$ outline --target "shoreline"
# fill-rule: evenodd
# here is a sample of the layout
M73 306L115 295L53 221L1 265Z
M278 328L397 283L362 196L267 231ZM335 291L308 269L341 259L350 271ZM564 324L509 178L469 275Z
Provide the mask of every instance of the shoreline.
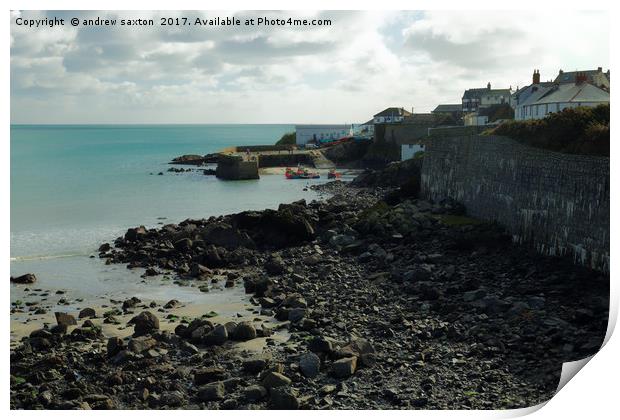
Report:
M354 188L335 181L317 188L329 196L316 202L281 205L278 210L252 211L148 229L131 229L112 246L101 246L101 259L176 276L195 282L209 282L216 270L235 273L225 277L232 287L243 287L253 310L240 324L224 318L204 319L189 311L185 321L169 324L158 308L135 306L122 323L146 310L158 319L157 328L147 328L146 338L132 325L112 338L96 327L102 318L92 320L95 327L72 327L66 331L35 331L12 355L11 408L401 408L480 408L518 408L543 402L555 393L561 361L577 359L596 352L605 334L606 308L604 282L577 295L574 286L592 280L589 271L569 265L563 260L533 255L507 241L499 229L461 215L457 203L429 203L412 197L393 195L392 189ZM78 392L68 380L58 379L40 388L29 369L55 354L63 359L68 351L72 361L62 369L66 376L73 372L82 375L83 389ZM138 378L142 369L161 369L157 384L142 383ZM572 347L555 337L560 329L571 339ZM278 321L275 331L264 323L264 318ZM179 388L176 384L179 376L189 379ZM33 384L38 390L35 397L27 392ZM390 204L377 201L388 195ZM40 368L48 373L55 365ZM557 283L569 275L569 283ZM101 388L102 381L114 386ZM96 370L85 368L95 362Z

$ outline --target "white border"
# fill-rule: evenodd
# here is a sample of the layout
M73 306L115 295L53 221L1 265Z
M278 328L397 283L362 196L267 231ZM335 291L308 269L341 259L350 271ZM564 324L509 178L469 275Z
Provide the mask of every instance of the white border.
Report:
M617 281L612 280L610 321L606 345L583 369L574 380L569 381L561 391L541 409L541 407L511 411L473 412L412 411L375 413L360 411L332 411L291 413L270 411L260 412L183 412L183 416L199 418L242 418L289 419L292 414L299 418L331 417L363 419L378 415L399 418L414 416L420 418L503 418L528 414L533 411L532 418L599 419L615 418L618 412L617 393L619 366L616 355L620 353L620 346L616 337L611 336L617 318L618 300ZM173 2L158 0L143 2L124 0L93 1L61 0L54 1L32 0L17 1L9 0L7 9L58 10L98 9L105 10L197 10L205 9L220 10L332 9L341 10L425 9L478 10L484 9L499 10L529 10L533 13L542 10L556 10L560 20L562 11L587 9L608 10L612 22L619 22L618 2L605 1L591 2L568 0L561 1L525 0L509 2L470 0L466 2L453 0L416 1L394 0L387 2L364 2L345 0L336 2L327 0L299 1L268 0L259 2L233 0L219 1L178 0ZM1 229L6 244L2 247L2 263L6 278L9 272L10 209L9 205L10 177L9 128L10 124L9 65L9 50L10 29L9 20L6 15L2 22L4 38L2 75L6 93L2 99L2 109L6 124L2 132L2 195L3 199ZM68 418L90 416L97 418L112 416L119 418L132 418L142 413L118 411L112 413L98 412L46 412L11 412L7 414L18 418ZM3 361L0 374L3 379L2 403L7 411L9 406L9 375L8 316L3 316L2 324L7 340L2 348ZM611 168L611 214L618 208L617 191L618 171ZM176 412L149 411L148 416L152 418L167 418L181 414ZM611 224L611 249L615 248L618 238L616 224ZM617 57L610 53L612 74L619 69ZM614 129L618 121L616 108L612 106L612 118ZM612 24L612 39L618 39L618 29ZM8 290L5 299L5 310L9 309L10 299ZM617 154L618 148L612 140L612 157ZM615 253L612 252L612 279L613 275Z

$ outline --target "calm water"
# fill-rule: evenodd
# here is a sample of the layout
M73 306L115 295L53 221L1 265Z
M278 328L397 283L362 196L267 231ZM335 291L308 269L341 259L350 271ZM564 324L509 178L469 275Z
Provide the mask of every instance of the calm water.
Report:
M178 222L187 218L198 218L250 209L276 208L280 202L288 202L301 198L316 198L311 191L302 191L308 181L287 181L279 175L262 176L260 180L227 182L199 173L180 174L168 173L168 161L175 156L191 153L204 154L218 151L227 146L250 144L273 144L281 135L294 129L291 125L187 125L145 126L11 126L11 275L35 272L41 287L61 287L84 295L109 294L136 287L139 273L132 273L137 281L131 285L127 281L129 270L104 266L99 259L88 259L102 242L111 241L130 227L142 224L153 227L159 222ZM12 295L19 293L19 286L12 286ZM162 171L164 176L150 175Z

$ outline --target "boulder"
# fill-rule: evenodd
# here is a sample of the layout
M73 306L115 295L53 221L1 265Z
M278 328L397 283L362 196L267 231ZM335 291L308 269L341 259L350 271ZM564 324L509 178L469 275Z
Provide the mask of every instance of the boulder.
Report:
M199 369L194 372L194 381L195 385L199 386L205 384L226 379L228 375L224 369L217 367L208 367Z
M128 323L134 325L134 337L148 334L153 332L159 330L159 319L155 315L148 311L143 311L138 315L132 318Z
M56 320L58 325L61 326L67 327L73 325L77 325L77 322L74 316L66 313L64 312L55 312L55 314Z
M287 386L291 384L291 381L292 380L280 373L274 372L270 372L262 379L262 385L269 390L276 387Z
M128 349L133 352L138 354L153 348L157 345L157 341L149 337L142 336L136 337L131 339L128 344Z
M217 325L214 329L201 338L204 344L211 345L223 345L227 341L228 337L228 333L224 325Z
M301 356L299 362L299 367L301 372L305 377L312 378L316 377L319 373L321 364L320 359L316 354L309 352Z
M137 240L141 239L146 236L147 232L146 228L144 226L140 226L136 228L132 228L128 229L124 236L125 240L131 242L137 241Z
M78 315L78 318L95 318L96 316L96 311L92 308L85 308L81 310Z
M268 275L280 275L285 273L286 269L286 265L280 256L273 256L268 259L264 265L265 270Z
M333 375L338 378L345 378L349 377L354 374L357 366L357 359L356 355L351 357L343 358L335 361L332 366Z
M18 284L30 284L35 283L37 279L35 275L31 273L29 273L16 277L10 277L10 282Z
M107 353L108 357L112 357L114 356L122 350L124 349L124 344L122 339L118 337L111 337L108 339L107 346Z
M242 394L245 399L251 402L261 401L267 396L267 392L266 388L260 385L252 385L243 389Z
M293 410L299 408L299 402L296 395L296 392L289 387L284 386L282 387L278 387L271 389L270 394L270 404L273 409L288 410Z
M251 322L247 321L242 321L244 322L239 323L235 329L234 332L233 338L238 341L247 341L253 339L257 337L257 333L255 328Z
M203 385L198 391L198 399L202 402L208 402L222 400L225 395L225 387L223 382L219 381Z

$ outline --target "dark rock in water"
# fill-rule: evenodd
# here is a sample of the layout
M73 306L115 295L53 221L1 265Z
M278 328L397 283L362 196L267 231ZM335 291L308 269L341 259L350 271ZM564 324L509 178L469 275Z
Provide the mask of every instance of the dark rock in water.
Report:
M108 339L107 346L107 351L108 357L110 357L114 356L122 350L124 349L124 344L122 339L118 337L111 337Z
M146 236L147 232L146 228L144 226L140 226L136 228L131 228L127 230L124 237L126 241L134 242Z
M244 322L239 323L235 329L233 335L233 339L239 341L247 341L256 338L257 336L256 330L252 323L247 321L242 321Z
M30 284L35 283L37 279L35 275L31 273L29 273L16 277L10 277L10 281L13 283L20 284Z
M159 320L155 315L148 311L144 311L130 320L129 323L134 325L134 337L144 335L159 330Z
M78 315L78 318L95 318L96 316L96 311L92 308L85 308L81 310Z
M240 247L251 248L255 247L253 240L249 237L247 233L243 233L227 224L218 224L204 229L201 235L205 243L232 250L236 249Z
M198 391L198 399L203 402L217 401L223 399L225 395L225 387L223 382L219 381L203 385Z
M346 378L350 376L355 372L357 365L357 356L351 356L353 357L343 358L338 360L333 363L332 368L333 373L335 377L340 378Z
M270 390L270 404L273 409L290 410L294 410L299 408L299 402L297 398L296 394L291 388L286 386L277 387Z
M251 402L261 401L267 396L267 392L266 388L260 385L252 385L247 387L242 390L242 394L245 399Z
M320 370L320 359L316 354L312 353L306 353L300 357L299 366L300 370L304 376L309 378L313 378L317 376Z
M204 169L203 171L203 175L211 175L215 176L216 174L216 170L212 169Z
M55 314L56 320L58 325L68 327L66 326L77 325L77 322L74 316L63 312L55 312Z
M98 249L98 250L100 253L104 253L109 251L112 249L110 244L108 243L103 243Z

